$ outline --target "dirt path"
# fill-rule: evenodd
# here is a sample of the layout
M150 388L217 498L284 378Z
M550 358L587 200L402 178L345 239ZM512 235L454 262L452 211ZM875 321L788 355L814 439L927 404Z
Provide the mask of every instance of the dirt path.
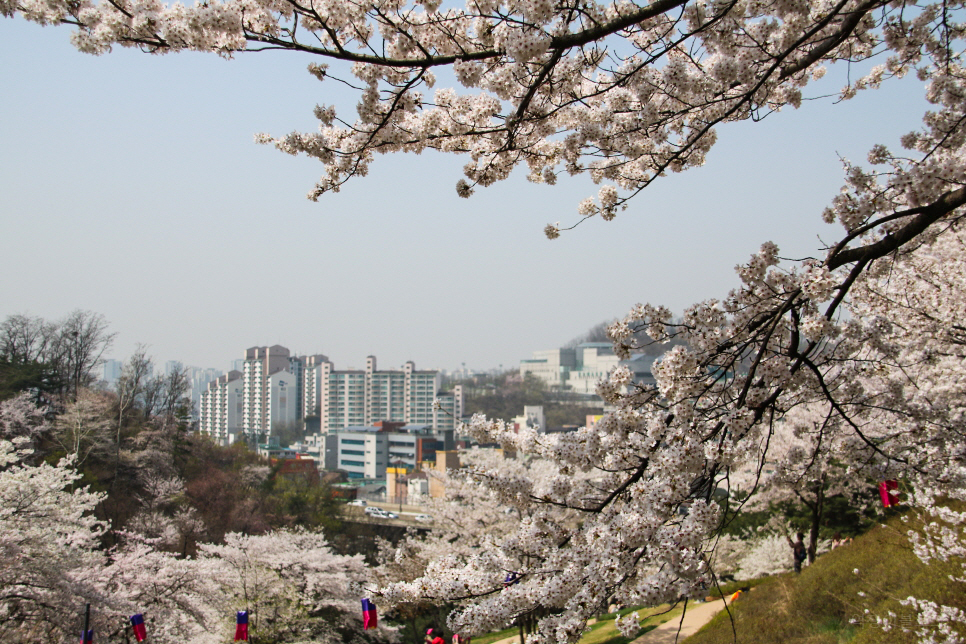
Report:
M725 603L721 599L699 604L689 604L683 620L677 617L662 624L632 641L631 644L679 644L695 633L720 611L724 608Z

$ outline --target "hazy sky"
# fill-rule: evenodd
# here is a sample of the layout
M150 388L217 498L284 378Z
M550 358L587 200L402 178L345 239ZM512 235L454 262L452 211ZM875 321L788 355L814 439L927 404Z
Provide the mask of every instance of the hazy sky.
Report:
M922 84L912 78L836 106L826 99L752 123L724 125L705 167L658 181L612 222L592 220L551 243L541 233L546 223L576 221L576 202L597 192L588 179L565 179L556 187L528 184L523 172L464 201L454 191L465 158L432 154L378 157L369 175L314 203L304 197L323 170L320 163L253 144L253 134L315 130L314 104L337 104L343 117L352 121L354 101L335 84L318 82L304 70L310 58L286 52L247 54L230 61L203 54L152 56L126 49L99 58L78 53L69 45L69 30L0 18L0 272L0 317L19 312L55 319L78 307L102 313L118 336L109 356L123 359L141 342L156 359L224 369L249 346L280 343L299 353L325 353L341 368L365 366L365 355L376 354L383 369L414 360L418 368L511 368L535 350L557 347L600 321L622 315L638 301L667 305L677 313L702 298L722 297L738 283L733 269L767 240L778 242L784 256L808 256L840 230L821 223L820 213L843 183L839 155L860 162L874 142L897 147L898 136L917 127L923 111ZM842 87L845 69L810 91L815 95Z

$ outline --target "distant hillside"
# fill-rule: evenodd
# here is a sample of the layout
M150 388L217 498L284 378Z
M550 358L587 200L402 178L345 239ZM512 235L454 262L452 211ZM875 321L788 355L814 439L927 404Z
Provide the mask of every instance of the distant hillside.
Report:
M885 526L878 526L849 545L841 547L821 556L799 575L789 573L768 579L740 597L732 607L735 631L726 611L719 614L701 631L685 640L684 644L910 644L920 641L915 635L916 615L910 608L900 604L899 599L912 596L966 609L966 597L961 595L962 585L949 580L948 574L963 574L959 563L923 565L914 555L905 534L915 521L903 523L899 517L892 517ZM875 616L886 616L890 611L895 613L898 625L908 627L905 632L900 628L885 632L875 624Z

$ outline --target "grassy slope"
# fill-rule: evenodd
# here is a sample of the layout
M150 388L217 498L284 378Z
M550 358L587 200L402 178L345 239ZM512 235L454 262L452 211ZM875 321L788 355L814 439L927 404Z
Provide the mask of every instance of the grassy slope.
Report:
M910 528L897 517L854 540L852 544L839 548L820 557L799 575L791 573L765 580L752 591L744 594L732 607L734 631L728 613L722 612L697 634L687 639L686 644L764 644L910 644L917 641L913 633L899 629L885 632L875 625L875 615L885 616L890 610L896 614L900 625L915 627L915 616L910 609L899 604L899 599L913 595L966 609L966 598L959 593L962 588L947 578L950 573L961 573L958 563L923 565L914 555L904 532Z

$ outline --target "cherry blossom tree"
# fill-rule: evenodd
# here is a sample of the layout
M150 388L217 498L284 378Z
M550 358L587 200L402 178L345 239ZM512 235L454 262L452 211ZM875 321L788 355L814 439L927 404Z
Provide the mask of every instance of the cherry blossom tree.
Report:
M103 456L110 453L112 438L110 416L114 401L109 395L91 390L82 389L75 400L67 405L63 412L56 417L52 434L53 439L65 453L73 457L72 464L81 469L88 457L93 453Z
M212 634L220 630L227 635L230 616L220 613L221 604L215 605L209 599L220 591L212 578L215 567L210 562L178 557L173 553L158 549L155 541L134 533L125 533L123 541L109 553L109 562L99 572L99 583L109 601L98 606L96 626L105 641L129 642L129 616L136 613L143 614L152 641L162 643L186 642L192 644L199 644L212 641Z
M520 523L535 519L531 514L534 508L524 508L508 504L498 491L480 483L495 476L529 477L540 480L553 475L556 468L549 461L521 457L495 449L474 449L461 452L462 467L445 473L431 472L443 485L445 492L442 497L427 499L425 506L434 518L431 531L409 534L395 545L385 542L380 543L379 565L370 570L370 579L379 586L400 582L408 582L446 573L456 567L473 561L481 549L500 548L500 558L490 562L494 574L501 575L504 583L529 566L527 551L518 549L514 543ZM443 596L418 601L418 597L402 606L395 606L398 614L409 617L414 632L416 615L426 612L431 604L446 600ZM569 508L559 507L540 519L559 528L574 527L579 519L578 513ZM517 625L524 636L534 631L537 625L534 616L519 617L501 627Z
M915 510L923 529L908 532L915 553L925 564L933 561L966 564L966 515L954 503L966 501L964 455L966 431L963 414L965 340L962 324L966 292L965 235L958 227L951 227L890 264L873 267L858 284L853 297L855 310L875 328L874 342L869 342L866 355L876 357L875 368L862 370L864 388L875 395L862 402L871 410L862 415L889 423L881 433L882 443L902 452L910 467L897 468L898 462L883 463L882 477L904 474L902 500ZM928 598L907 597L902 603L916 610L920 642L958 642L966 635L966 615L960 607L943 605ZM895 619L885 618L879 621L887 629L896 627ZM966 584L965 575L952 578Z
M819 550L819 532L837 500L845 503L852 512L873 514L880 499L874 489L882 468L882 459L855 434L841 427L841 419L829 405L814 404L792 409L775 428L767 446L767 461L758 454L754 455L748 467L731 476L729 483L737 488L736 492L753 492L739 506L742 511L775 512L787 505L804 508L807 519L807 545L809 562L813 562ZM784 525L780 528L782 539L795 531Z
M0 437L0 550L3 554L3 563L0 567L0 638L6 641L35 642L65 639L73 624L65 621L64 616L73 614L82 603L104 599L97 581L97 574L104 564L104 554L98 551L98 540L107 526L93 516L93 510L102 497L85 489L70 491L78 475L67 458L54 466L47 463L33 464L27 437L21 436L10 440ZM0 404L3 409L12 405L9 401ZM0 413L0 417L9 417L8 413Z
M273 642L292 641L350 641L361 628L360 623L346 629L343 623L350 614L353 622L359 619L359 597L366 573L361 556L348 556L333 554L323 534L298 529L280 531L254 536L231 533L225 536L225 544L201 544L198 561L216 588L203 600L227 618L239 610L250 610L253 641ZM221 630L228 632L227 622Z
M345 81L359 91L358 118L350 123L329 106L318 106L319 131L258 140L322 161L325 173L309 194L313 199L366 172L376 153L435 150L468 156L457 190L465 198L525 165L533 182L554 184L561 174L587 174L602 187L578 206L578 222L597 215L610 220L639 192L664 175L703 164L721 125L801 105L808 84L834 62L867 63L871 71L842 89L841 99L912 73L927 83L926 98L933 106L920 129L903 137L901 153L876 145L864 166L846 164L846 185L821 216L844 227L841 236L813 258L782 265L778 248L769 242L737 271L741 284L725 297L696 304L676 323L664 307L640 304L608 330L620 356L626 357L646 343L680 340L654 368L657 388L636 387L621 367L599 386L599 394L615 409L594 427L552 437L479 417L469 426L476 438L553 464L549 476L497 468L477 479L523 517L508 537L482 545L466 559L445 559L419 578L389 585L383 592L391 600L445 599L465 602L450 620L455 631L479 634L514 620L539 616L538 641L572 642L609 597L647 605L697 596L709 582L709 536L727 519L714 496L736 466L767 457L775 429L789 411L810 406L828 411L814 438L847 434L860 451L842 455L854 462L871 453L870 467L885 475L914 477L919 485L962 486L961 355L952 350L961 331L955 304L929 292L941 277L918 274L915 261L928 262L927 250L954 243L966 199L966 89L962 63L961 2L886 0L709 1L474 0L463 7L444 6L436 0L355 2L351 0L229 0L185 6L152 0L0 0L0 12L45 24L72 23L76 46L96 54L120 44L158 53L200 49L228 56L241 50L288 49L317 55L309 71L322 80L347 74L334 61L352 63ZM893 267L905 267L907 290L887 290ZM440 67L451 70L460 88L434 88ZM523 561L517 584L503 585L510 560ZM562 507L580 515L572 526L553 522ZM911 309L922 314L907 326L900 318ZM552 223L545 234L557 238L563 227Z
M23 393L14 398L0 402L0 437L11 441L18 440L20 445L32 447L48 433L51 429L45 416L44 410L36 405L27 393Z

